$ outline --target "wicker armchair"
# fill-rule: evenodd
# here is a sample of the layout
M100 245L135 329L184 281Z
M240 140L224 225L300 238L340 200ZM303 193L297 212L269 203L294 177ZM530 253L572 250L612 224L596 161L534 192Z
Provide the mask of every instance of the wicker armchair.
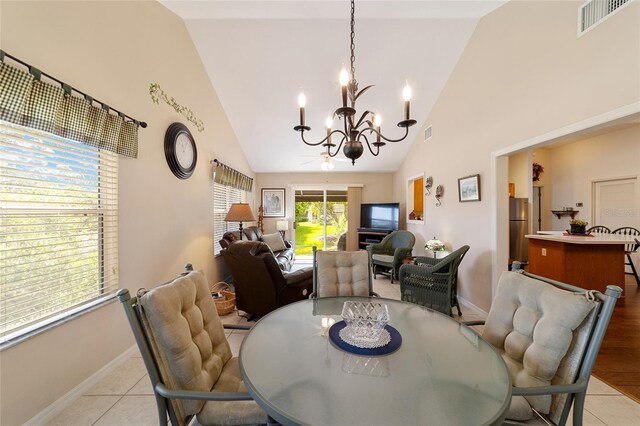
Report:
M374 278L378 272L378 268L382 268L390 270L391 284L397 276L402 260L411 255L415 241L415 236L409 231L400 230L394 231L389 234L379 243L368 244L367 249L373 270Z
M457 274L459 265L470 247L465 245L440 260L427 257L417 257L414 264L402 265L399 270L399 274L401 297L403 301L419 304L446 314L452 316L452 307L456 305L458 315L462 315L460 309L457 297Z

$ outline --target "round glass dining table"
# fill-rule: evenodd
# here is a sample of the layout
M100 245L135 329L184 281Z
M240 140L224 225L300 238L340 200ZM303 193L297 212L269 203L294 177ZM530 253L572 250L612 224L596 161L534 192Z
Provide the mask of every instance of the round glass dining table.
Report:
M505 363L493 347L467 327L444 315L418 305L384 298L337 297L305 300L284 306L260 319L245 338L240 348L240 367L245 384L252 397L272 418L285 425L485 425L502 423L511 400L511 380ZM389 325L398 330L403 341L395 352L382 356L362 356L343 351L331 342L328 331L332 324L340 320L344 301L385 302L389 313Z

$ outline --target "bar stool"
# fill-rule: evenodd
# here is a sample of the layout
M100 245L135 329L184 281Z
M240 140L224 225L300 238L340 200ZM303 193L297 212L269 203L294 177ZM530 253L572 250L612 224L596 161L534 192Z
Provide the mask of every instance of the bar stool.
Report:
M636 238L634 243L625 244L625 255L627 260L624 264L630 266L632 272L627 272L625 269L625 274L632 275L634 276L637 284L640 288L640 279L631 257L631 253L636 253L640 246L638 238ZM613 234L617 234L627 236L633 236L637 237L640 236L640 230L632 227L621 227L611 232Z

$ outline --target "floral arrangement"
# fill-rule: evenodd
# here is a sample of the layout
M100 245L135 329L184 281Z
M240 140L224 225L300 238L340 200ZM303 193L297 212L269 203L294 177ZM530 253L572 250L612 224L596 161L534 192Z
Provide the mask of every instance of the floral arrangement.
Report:
M540 179L540 174L544 172L544 168L541 164L533 162L533 181L539 181Z
M584 220L580 219L573 219L570 221L570 225L579 226L587 226L588 224L588 222Z
M427 241L425 245L425 249L435 252L445 251L445 246L443 242L439 240L434 237L433 239Z

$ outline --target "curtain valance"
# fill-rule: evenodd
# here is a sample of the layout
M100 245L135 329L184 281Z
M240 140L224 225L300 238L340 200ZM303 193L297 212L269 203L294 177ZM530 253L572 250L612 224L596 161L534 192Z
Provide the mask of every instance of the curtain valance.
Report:
M109 107L103 104L101 108L93 105L93 100L90 96L79 97L72 94L73 89L64 83L61 87L40 80L42 72L32 66L27 72L4 62L4 53L0 57L0 116L1 120L50 133L133 158L137 158L138 146L138 128L140 123L136 121L126 121L123 112L116 115L109 113Z
M213 174L214 182L220 184L249 192L252 190L253 178L250 177L222 163L217 160L213 160L214 165Z

